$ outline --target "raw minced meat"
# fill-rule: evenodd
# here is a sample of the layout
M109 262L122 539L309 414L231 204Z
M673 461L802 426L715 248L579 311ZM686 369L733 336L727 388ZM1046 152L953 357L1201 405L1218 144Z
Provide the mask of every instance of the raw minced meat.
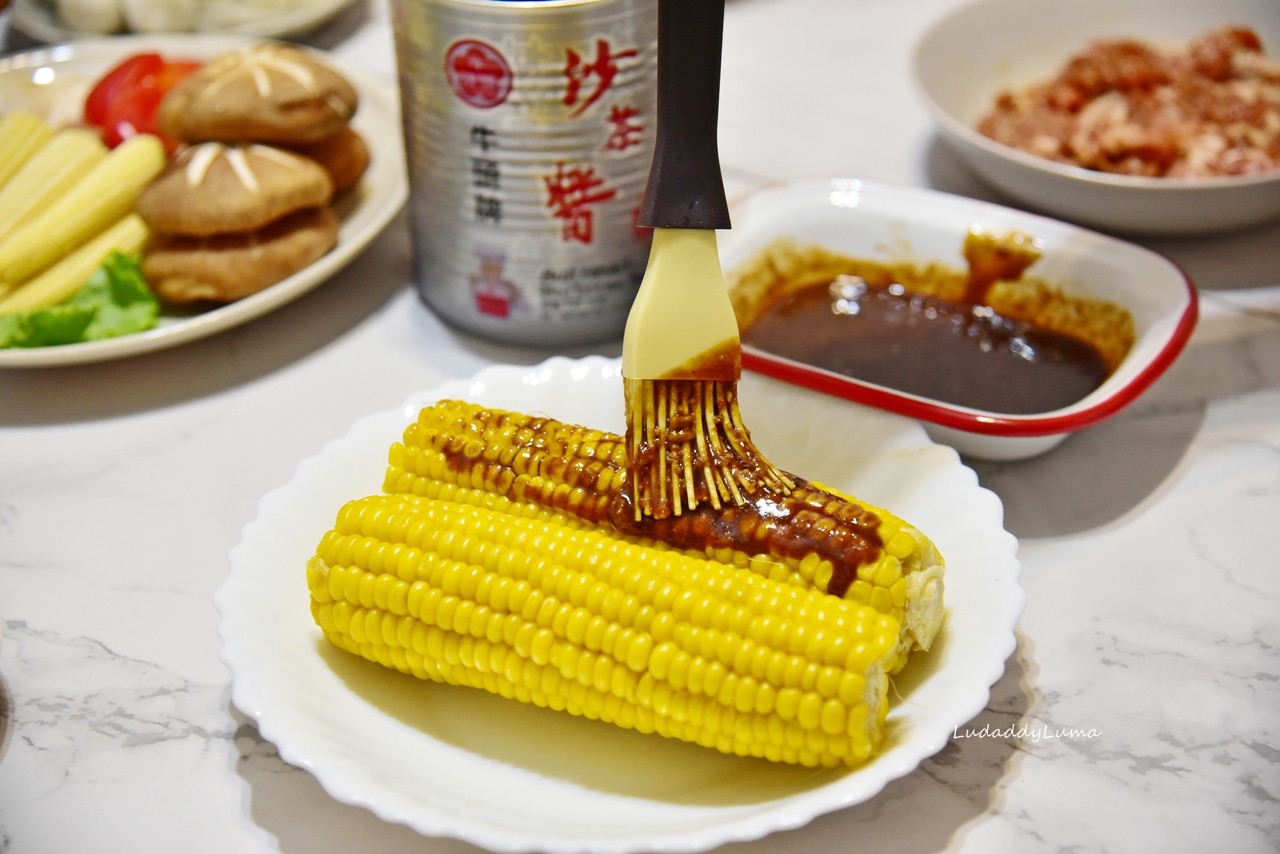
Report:
M1000 93L992 110L978 123L978 130L994 140L1055 161L1106 172L1156 177L1188 178L1256 174L1280 168L1280 63L1266 58L1259 37L1248 28L1226 27L1207 32L1181 49L1165 50L1133 40L1098 41L1070 61L1059 77L1023 90Z

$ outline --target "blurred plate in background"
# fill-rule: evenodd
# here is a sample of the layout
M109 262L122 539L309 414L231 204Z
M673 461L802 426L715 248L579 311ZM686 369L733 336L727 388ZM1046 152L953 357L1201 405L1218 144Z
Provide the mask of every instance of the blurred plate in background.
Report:
M197 5L194 32L266 37L285 37L297 35L313 29L334 17L355 0L204 0ZM84 32L68 26L60 20L53 0L12 0L12 27L30 37L49 44L104 36L99 32Z

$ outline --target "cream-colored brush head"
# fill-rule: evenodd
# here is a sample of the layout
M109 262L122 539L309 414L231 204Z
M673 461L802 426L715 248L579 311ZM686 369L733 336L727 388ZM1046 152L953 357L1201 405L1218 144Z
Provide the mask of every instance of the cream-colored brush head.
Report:
M624 336L623 375L630 379L696 379L737 380L740 344L738 328L720 265L715 230L668 229L656 228L645 275L628 317ZM708 365L713 364L732 365L732 376L724 367L725 376L707 374Z

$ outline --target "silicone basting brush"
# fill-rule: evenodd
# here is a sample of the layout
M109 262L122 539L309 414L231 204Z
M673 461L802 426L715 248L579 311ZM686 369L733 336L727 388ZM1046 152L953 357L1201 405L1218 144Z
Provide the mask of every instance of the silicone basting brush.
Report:
M767 461L753 445L738 410L736 385L741 373L741 348L737 323L727 292L717 250L716 230L730 227L716 138L724 0L659 0L658 114L655 152L639 223L656 229L646 272L626 324L623 358L627 413L628 481L636 518L677 516L707 501L716 509L729 504L741 505L761 490L786 496L794 486L790 478Z

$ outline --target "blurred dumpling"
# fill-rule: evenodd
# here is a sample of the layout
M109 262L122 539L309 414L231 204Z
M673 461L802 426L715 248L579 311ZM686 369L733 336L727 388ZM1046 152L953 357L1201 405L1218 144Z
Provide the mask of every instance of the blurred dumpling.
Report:
M181 32L195 29L198 0L120 0L123 8L123 15L129 29L136 32Z
M57 0L56 6L59 19L64 25L76 31L90 33L112 33L118 31L122 24L122 13L120 0Z

